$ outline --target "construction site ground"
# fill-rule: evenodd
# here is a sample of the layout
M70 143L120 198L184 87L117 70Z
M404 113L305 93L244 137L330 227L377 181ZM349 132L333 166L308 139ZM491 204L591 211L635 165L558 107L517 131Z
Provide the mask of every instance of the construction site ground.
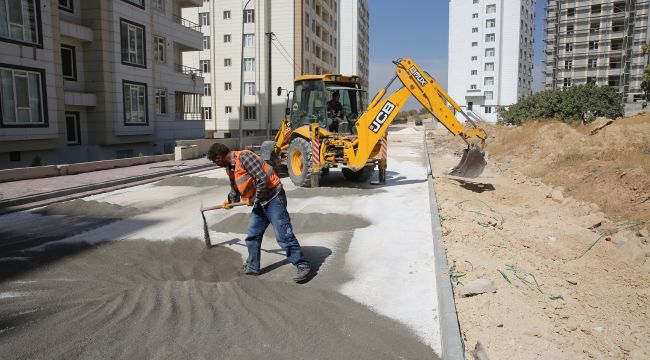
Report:
M290 280L296 271L286 260L269 230L262 245L262 268L260 277L242 276L241 268L246 252L244 240L250 207L206 212L213 249L205 249L200 206L223 203L230 187L224 169L214 169L186 176L180 176L0 216L0 358L35 359L75 358L276 359L436 359L441 350L431 216L422 132L408 129L391 134L388 182L382 186L347 182L337 168L321 180L321 188L295 188L287 177L283 179L294 230L317 274L307 284L297 285Z
M488 166L481 177L472 180L443 176L458 160L464 145L442 129L430 130L427 135L441 215L443 239L447 252L460 326L467 353L480 341L490 359L649 359L650 353L650 237L648 233L650 217L650 116L643 114L630 118L620 119L600 129L609 122L601 119L594 124L573 126L553 121L532 123L519 127L488 126ZM497 292L468 297L460 297L460 288L478 278L493 280Z

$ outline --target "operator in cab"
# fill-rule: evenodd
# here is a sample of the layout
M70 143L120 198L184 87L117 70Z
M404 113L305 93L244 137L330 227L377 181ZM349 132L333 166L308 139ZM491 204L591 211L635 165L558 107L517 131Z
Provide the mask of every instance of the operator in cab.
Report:
M339 127L338 118L343 116L343 107L340 101L340 95L339 91L335 91L332 95L332 99L327 102L327 112L329 117L333 119L332 123L328 126L328 130L332 132L337 132Z

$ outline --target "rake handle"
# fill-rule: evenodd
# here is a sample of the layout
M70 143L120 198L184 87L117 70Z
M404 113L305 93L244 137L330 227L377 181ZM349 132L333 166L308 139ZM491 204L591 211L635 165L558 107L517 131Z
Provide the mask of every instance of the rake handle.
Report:
M224 205L222 204L218 205L216 205L207 207L203 207L199 210L202 212L213 210L222 209L224 208ZM229 205L230 207L234 207L246 205L246 202L236 202L234 203L230 203Z

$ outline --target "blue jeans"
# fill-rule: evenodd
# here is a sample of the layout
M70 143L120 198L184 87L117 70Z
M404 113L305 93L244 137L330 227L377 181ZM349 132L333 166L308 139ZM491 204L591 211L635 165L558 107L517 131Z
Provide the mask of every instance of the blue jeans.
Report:
M287 211L287 198L283 188L276 197L263 206L258 203L254 204L252 212L250 214L246 240L249 255L246 261L247 268L254 272L259 272L260 268L260 256L262 239L265 231L270 223L273 227L277 242L286 253L288 261L297 266L304 266L309 265L308 261L304 259L303 253L300 245L293 232L289 214Z

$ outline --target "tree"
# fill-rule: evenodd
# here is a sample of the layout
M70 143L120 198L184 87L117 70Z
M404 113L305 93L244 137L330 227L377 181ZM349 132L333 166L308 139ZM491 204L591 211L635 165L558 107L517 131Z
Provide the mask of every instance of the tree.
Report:
M645 101L649 99L650 89L650 65L646 65L642 78L641 87L644 92L645 97Z

